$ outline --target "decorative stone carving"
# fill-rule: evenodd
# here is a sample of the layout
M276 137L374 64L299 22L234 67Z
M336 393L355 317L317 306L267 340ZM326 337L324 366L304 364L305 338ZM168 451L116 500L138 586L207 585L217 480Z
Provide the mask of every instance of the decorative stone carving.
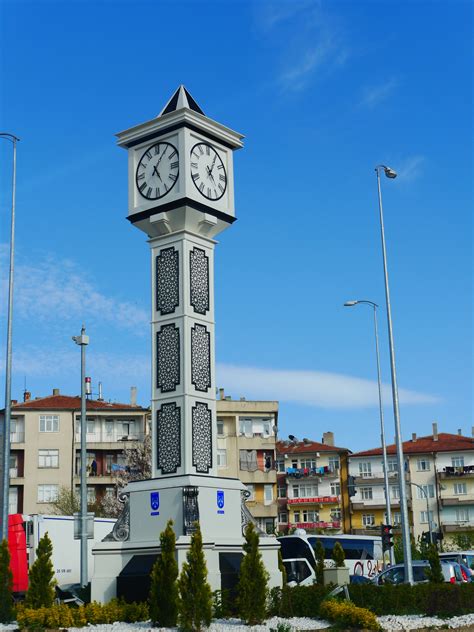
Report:
M255 519L250 512L246 504L247 499L249 498L251 494L248 490L241 490L241 524L242 534L244 535L248 523L252 522L258 534L266 536L267 535L258 525Z
M196 313L205 315L209 308L209 259L203 249L195 247L190 252L190 303Z
M176 391L176 386L180 384L180 330L172 323L161 327L156 337L157 345L156 351L157 355L156 359L157 363L157 388L161 389L161 393Z
M156 309L163 315L172 314L179 305L179 252L173 247L162 249L156 259Z
M212 466L212 414L206 403L196 402L196 404L192 409L192 461L197 473L208 473Z
M124 503L121 513L113 527L112 532L107 535L102 541L128 541L130 534L130 517L129 492L122 492L117 496L120 502Z
M187 486L183 488L183 508L184 530L184 535L192 535L196 530L196 525L199 521L199 510L198 499L199 489L195 486Z
M181 409L173 402L169 403L164 403L157 412L157 426L156 430L157 442L157 468L161 470L162 474L172 474L176 472L181 463Z
M210 333L205 325L196 324L191 329L191 381L195 389L203 392L207 392L211 386L211 374L210 359L211 355L210 346Z

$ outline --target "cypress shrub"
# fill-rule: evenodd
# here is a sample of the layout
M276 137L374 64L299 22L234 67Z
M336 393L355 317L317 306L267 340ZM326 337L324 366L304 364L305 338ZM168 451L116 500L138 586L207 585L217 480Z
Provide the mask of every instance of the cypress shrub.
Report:
M430 544L428 547L427 556L430 566L430 568L426 570L426 575L430 582L440 584L444 583L444 578L440 561L438 550L435 544Z
M265 620L266 614L266 603L268 595L268 585L269 575L264 566L258 546L259 544L259 536L252 522L249 522L245 530L245 541L243 548L245 553L240 568L238 587L238 609L240 617L249 625L255 625L260 623Z
M278 566L280 571L282 575L282 587L280 593L279 606L278 611L278 615L282 617L288 618L293 616L292 601L292 595L291 590L287 583L287 576L286 569L284 565L281 553L281 549L279 549L278 554Z
M325 555L325 551L322 542L319 540L317 540L315 548L316 566L315 571L316 577L316 581L319 585L324 583L324 572L325 563L324 565Z
M336 542L333 548L332 554L332 558L336 567L341 568L345 567L345 562L344 564L345 556L344 551L341 544L338 542Z
M52 544L47 532L40 540L36 552L36 559L29 571L29 586L26 594L25 605L31 608L52 607L55 596L55 585L53 564L51 560L52 550Z
M12 595L13 575L10 566L10 555L7 541L5 538L0 545L0 623L10 623L14 618L13 599Z
M204 627L209 627L212 616L212 592L207 580L207 569L202 546L202 537L199 525L191 538L191 542L186 561L183 565L178 581L179 598L178 603L178 620L180 628L185 632L201 632Z
M178 588L177 584L178 572L178 567L175 556L176 550L176 541L175 534L172 527L173 521L169 520L165 529L160 535L161 554L156 561L153 567L151 575L151 584L149 601L150 607L150 616L154 626L165 627L175 627L177 622L178 609Z

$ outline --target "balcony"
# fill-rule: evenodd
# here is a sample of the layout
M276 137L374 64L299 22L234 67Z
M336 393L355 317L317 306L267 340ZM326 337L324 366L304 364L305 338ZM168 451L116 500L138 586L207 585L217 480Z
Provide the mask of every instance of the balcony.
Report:
M316 529L341 529L341 522L339 521L326 522L322 521L317 522L306 522L290 523L288 528L298 528L307 530Z
M303 478L339 478L340 473L339 468L331 468L327 466L321 466L323 467L305 468L286 468L286 476L293 479L294 478L298 479Z
M451 497L447 497L441 496L441 502L442 506L457 506L470 505L474 505L474 494L464 494L459 496Z
M366 499L358 500L354 501L353 498L351 504L353 510L384 509L386 508L385 498L375 498L373 499ZM392 498L390 500L390 506L393 508L399 508L400 504L400 500ZM407 502L408 506L411 507L411 499L408 497Z
M20 430L15 432L10 433L10 439L11 443L24 443L25 439L25 432Z
M474 530L474 521L471 520L467 521L443 521L441 526L445 533L451 533L471 531Z
M467 477L471 478L474 477L474 465L467 466L459 467L449 466L445 467L441 470L438 470L438 473L441 479L453 478L458 477Z
M258 469L255 471L242 470L242 468L239 472L239 477L241 481L245 484L249 483L254 484L262 483L263 484L272 484L276 483L277 479L277 474L274 469L264 470Z
M116 432L109 434L97 432L95 433L88 433L86 436L86 441L88 448L94 448L99 449L103 447L103 444L106 444L107 448L114 449L123 449L131 446L129 445L138 442L143 442L144 438L144 433L138 433L131 435L125 435ZM75 439L75 443L80 445L80 434L76 432Z
M313 497L291 498L287 498L287 504L290 505L324 504L340 504L340 496L321 496L319 497Z
M354 476L354 483L358 486L362 485L363 486L368 484L375 485L383 485L384 481L383 472L377 472L362 476L356 473ZM396 482L397 480L396 472L389 472L388 474L389 482ZM407 474L406 479L407 481Z
M262 518L271 517L276 518L278 514L278 505L274 502L267 504L261 502L251 501L247 501L246 505L251 513L255 518Z

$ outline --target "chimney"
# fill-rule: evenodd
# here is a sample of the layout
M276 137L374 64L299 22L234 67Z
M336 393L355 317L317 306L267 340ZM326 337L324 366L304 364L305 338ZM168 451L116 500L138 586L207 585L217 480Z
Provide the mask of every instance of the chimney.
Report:
M458 431L457 430L459 436L462 436L462 429L459 428Z
M472 426L471 428L471 432L473 439L474 437L474 426Z
M433 441L438 441L438 426L437 422L433 422L432 424L433 432Z
M219 388L219 400L225 400L225 392L224 388Z
M412 442L416 442L417 438L417 437L416 433L412 433Z
M322 443L330 446L334 446L334 433L329 431L324 433L323 432Z
M11 405L15 406L18 402L18 400L14 399L11 400Z
M56 388L53 388L53 396L59 396L60 394L60 389Z
M26 402L31 400L31 392L25 390L23 396L23 401Z
M98 384L98 401L103 401L103 395L102 382L99 381Z
M130 402L131 406L137 406L137 388L136 386L132 386L130 389Z

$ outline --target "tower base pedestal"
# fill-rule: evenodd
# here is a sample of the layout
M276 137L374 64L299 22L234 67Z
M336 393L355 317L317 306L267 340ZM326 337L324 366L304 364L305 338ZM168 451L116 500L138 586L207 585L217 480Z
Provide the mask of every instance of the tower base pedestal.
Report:
M234 590L243 553L243 529L252 518L245 504L247 490L240 480L206 476L185 475L172 477L152 479L130 483L123 491L124 509L111 534L93 548L94 562L94 572L91 589L91 599L104 603L116 596L124 596L128 601L136 600L145 601L148 597L151 568L160 551L160 535L171 518L176 536L177 563L180 571L190 547L191 537L195 523L199 522L208 572L208 580L212 590ZM270 576L269 587L281 586L282 579L278 564L279 544L275 537L261 534L259 547L264 564Z

